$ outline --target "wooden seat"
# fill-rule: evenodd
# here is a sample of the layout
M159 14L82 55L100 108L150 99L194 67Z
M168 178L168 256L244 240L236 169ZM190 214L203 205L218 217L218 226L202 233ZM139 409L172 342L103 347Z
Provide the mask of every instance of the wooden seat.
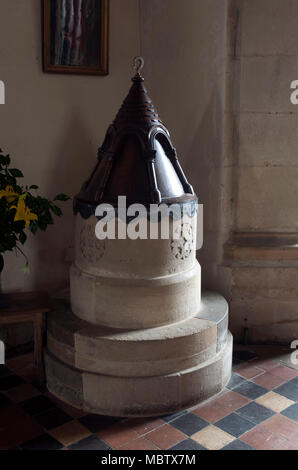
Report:
M43 337L42 333L43 321L43 313L50 311L50 298L46 293L40 292L22 292L16 293L2 294L3 299L7 302L8 306L0 309L0 325L7 325L12 324L32 322L34 326L34 362L37 369L38 378L41 383L44 379L44 372L42 352L43 344Z

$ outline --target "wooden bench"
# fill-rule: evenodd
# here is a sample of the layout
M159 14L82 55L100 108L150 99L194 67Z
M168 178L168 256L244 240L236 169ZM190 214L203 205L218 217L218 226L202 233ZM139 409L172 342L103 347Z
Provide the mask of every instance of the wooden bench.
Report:
M34 363L36 367L39 381L43 382L44 378L43 355L42 356L43 344L43 314L50 310L50 301L49 297L46 293L38 292L26 292L24 293L19 293L1 294L1 295L9 306L0 309L0 326L12 324L32 322L34 326Z

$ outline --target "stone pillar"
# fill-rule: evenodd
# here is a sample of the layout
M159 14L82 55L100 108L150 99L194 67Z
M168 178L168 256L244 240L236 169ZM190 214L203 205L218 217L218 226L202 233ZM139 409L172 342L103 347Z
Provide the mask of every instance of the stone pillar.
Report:
M227 168L224 180L226 208L225 216L232 233L225 246L223 262L230 274L231 328L238 341L289 343L298 337L298 322L297 318L298 300L297 282L298 254L297 248L298 232L297 204L298 190L297 181L298 177L297 158L298 145L297 130L297 107L290 102L291 81L298 79L296 58L297 48L298 2L274 0L232 0L230 4L229 21L229 43L227 68L226 119L226 135L225 158Z

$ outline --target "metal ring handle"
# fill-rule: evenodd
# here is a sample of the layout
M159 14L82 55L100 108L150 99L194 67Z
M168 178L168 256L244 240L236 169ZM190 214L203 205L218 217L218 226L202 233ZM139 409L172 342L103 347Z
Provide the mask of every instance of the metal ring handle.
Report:
M137 74L140 74L140 70L142 69L144 65L144 61L143 57L139 56L135 56L133 60L133 67Z

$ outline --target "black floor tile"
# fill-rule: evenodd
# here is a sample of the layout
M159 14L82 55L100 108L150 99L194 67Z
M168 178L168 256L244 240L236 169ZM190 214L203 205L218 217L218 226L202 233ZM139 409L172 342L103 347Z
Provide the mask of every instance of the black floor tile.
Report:
M228 384L227 383L227 388L231 389L231 390L238 386L239 385L248 381L239 375L233 372L230 380Z
M207 450L206 448L200 445L200 444L189 438L177 444L169 449L170 450Z
M64 424L68 422L73 420L73 418L57 407L56 406L54 407L49 409L39 414L34 416L35 420L40 424L46 429L49 430Z
M103 415L92 414L88 414L80 418L79 419L80 422L88 429L93 433L103 429L119 421L121 421L121 418L105 416Z
M224 450L254 450L254 449L244 442L240 441L242 440L235 439L235 440L226 446L221 449Z
M294 385L296 384L292 381L290 381L274 389L274 392L279 393L279 394L284 396L289 399L294 401L298 401L298 385Z
M188 410L183 410L177 413L173 413L175 414L161 416L161 419L168 423L182 416L187 414L188 412Z
M4 365L0 365L0 378L3 377L11 375L16 375L13 372Z
M4 394L0 393L0 408L4 408L8 406L12 403L10 399L6 396Z
M47 397L43 395L38 395L38 396L31 398L20 403L20 406L29 414L33 416L34 416L41 413L46 411L55 406L53 402Z
M242 417L249 420L250 421L255 424L259 424L268 419L275 414L274 412L267 408L257 403L253 402L252 402L235 411L235 412Z
M185 434L189 436L190 436L204 428L210 424L205 421L205 420L191 413L189 413L185 414L185 415L175 419L176 420L171 421L171 425Z
M48 434L44 434L32 440L25 443L20 446L22 450L58 450L62 448L63 446L61 443Z
M68 445L68 449L73 450L110 450L111 448L105 442L101 440L96 436L90 436L76 443L69 446Z
M237 350L233 352L233 358L243 361L248 361L252 359L257 358L257 355L251 351L247 350Z
M22 384L26 382L21 378L18 376L14 374L10 375L4 376L0 378L0 391L5 391Z
M246 381L233 388L233 392L234 391L247 397L253 400L263 395L268 392L268 390L254 383L249 381Z
M283 411L280 413L283 415L297 422L298 422L298 404L296 403L287 408Z
M232 366L235 366L239 364L243 364L243 361L239 360L241 359L233 358L232 361Z
M48 391L46 384L47 383L43 383L34 381L33 380L32 385L42 393L44 393Z
M235 413L231 413L231 414L220 420L215 423L214 425L226 432L236 437L240 436L254 427L255 427L254 423L244 418L243 418Z
M289 383L292 383L297 386L298 386L298 376L293 379L289 381L291 382Z

